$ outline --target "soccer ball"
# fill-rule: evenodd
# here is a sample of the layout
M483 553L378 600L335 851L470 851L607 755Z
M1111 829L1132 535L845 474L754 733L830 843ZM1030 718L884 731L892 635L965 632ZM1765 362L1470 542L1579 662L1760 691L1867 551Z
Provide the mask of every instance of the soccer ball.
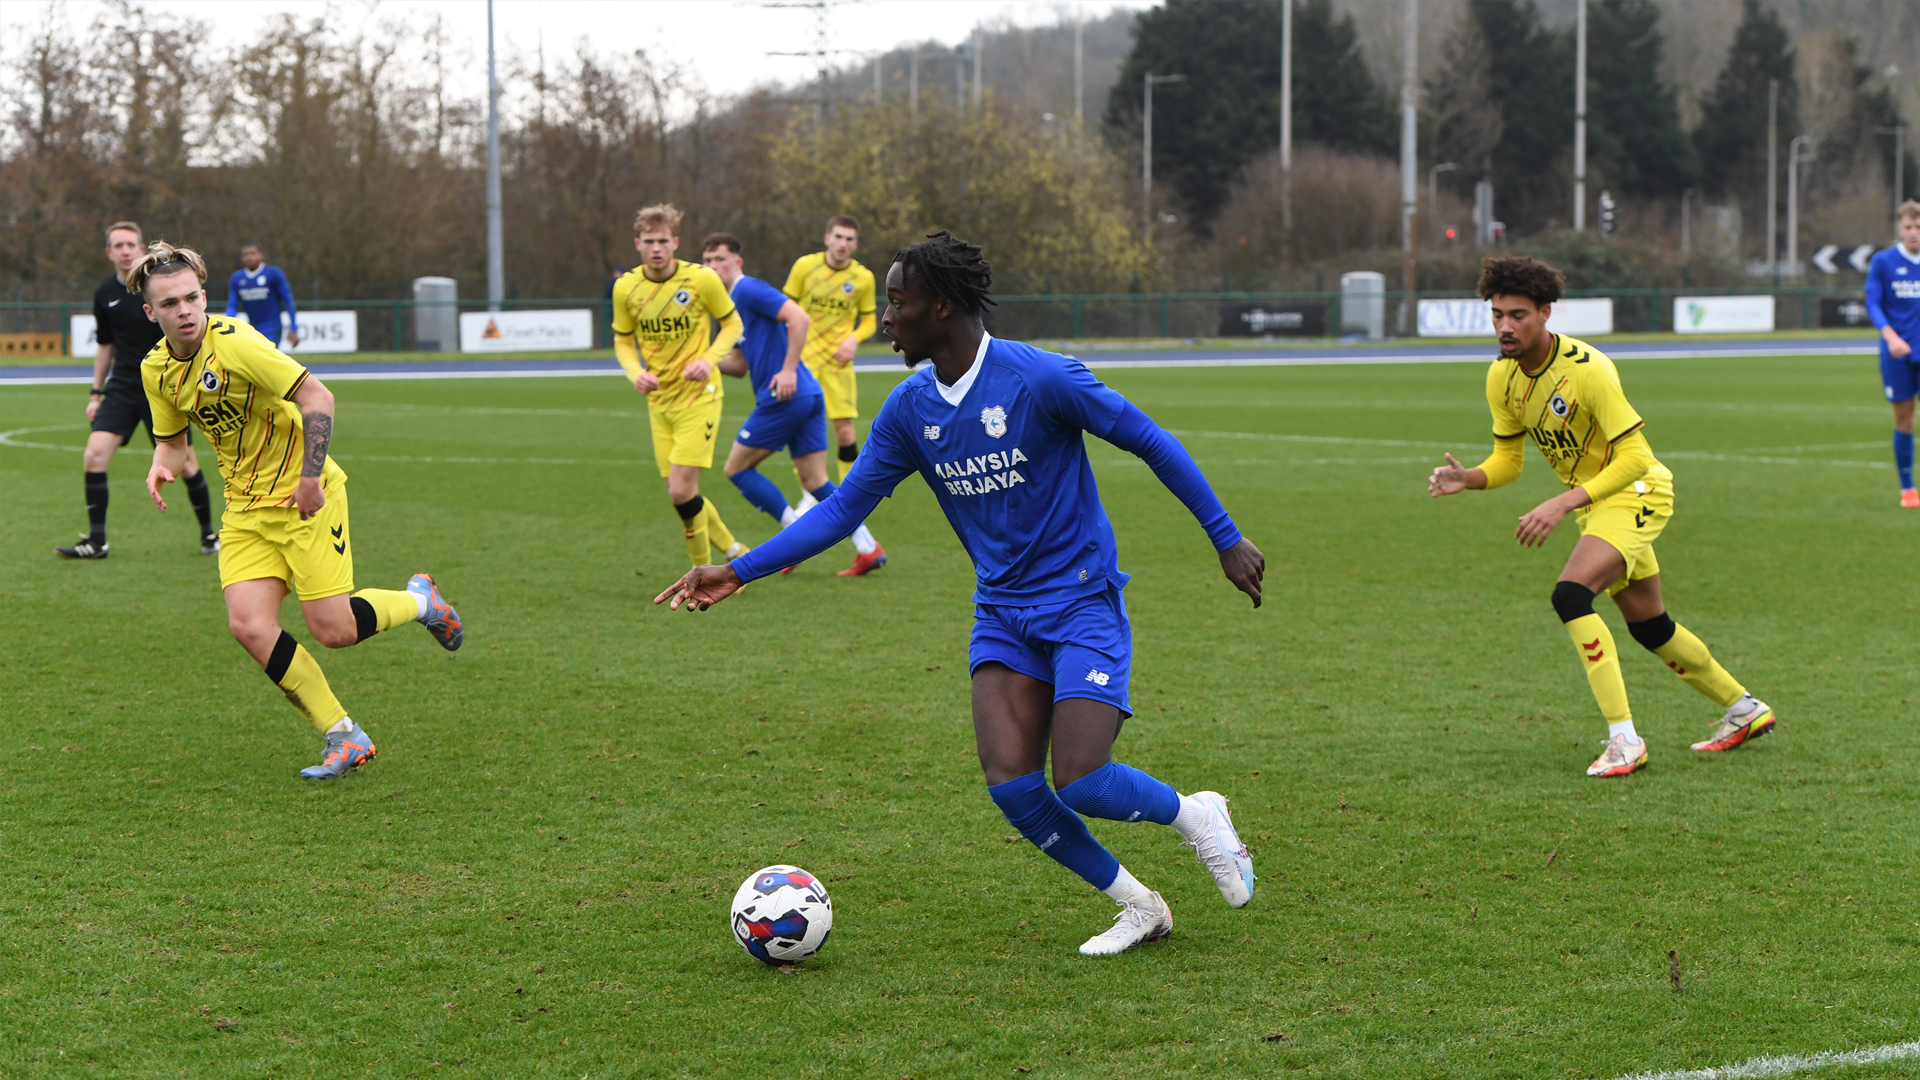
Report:
M817 953L824 946L832 926L832 904L822 883L807 871L788 865L772 865L756 871L738 888L732 903L731 922L735 938L749 954L769 965L782 966L797 963Z

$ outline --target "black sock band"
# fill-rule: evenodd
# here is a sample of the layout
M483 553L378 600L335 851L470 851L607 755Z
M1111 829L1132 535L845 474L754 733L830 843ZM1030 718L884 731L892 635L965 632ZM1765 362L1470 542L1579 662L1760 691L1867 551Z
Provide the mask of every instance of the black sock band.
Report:
M684 521L690 521L701 513L704 507L704 498L700 495L696 495L691 499L683 503L675 503L675 509Z
M352 596L349 601L357 629L357 642L363 642L378 633L377 617L372 605L362 597Z
M203 536L212 533L210 494L204 471L184 477L184 485L199 522Z
M277 685L284 678L294 658L298 644L290 634L283 630L265 667L265 674Z
M1677 625L1665 611L1656 617L1638 622L1627 622L1627 629L1636 641L1650 651L1655 651L1667 644L1674 636L1677 630Z
M1552 605L1564 624L1594 613L1593 603L1596 593L1575 582L1562 580L1557 583L1552 595Z
M104 543L109 492L106 472L84 472L84 488L88 513L90 539L96 543Z
M839 460L843 462L852 462L857 459L858 451L858 447L857 443L852 443L839 446L838 451Z

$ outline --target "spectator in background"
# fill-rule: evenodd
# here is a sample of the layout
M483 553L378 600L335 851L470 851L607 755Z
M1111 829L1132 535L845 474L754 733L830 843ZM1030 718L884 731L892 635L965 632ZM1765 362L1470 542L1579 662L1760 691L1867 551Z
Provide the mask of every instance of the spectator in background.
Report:
M228 317L235 317L244 305L247 317L252 326L278 346L282 339L281 311L285 311L288 317L286 336L289 345L297 347L300 341L296 311L289 283L280 269L265 263L262 251L257 244L246 244L239 250L243 268L234 272L230 279L226 311Z

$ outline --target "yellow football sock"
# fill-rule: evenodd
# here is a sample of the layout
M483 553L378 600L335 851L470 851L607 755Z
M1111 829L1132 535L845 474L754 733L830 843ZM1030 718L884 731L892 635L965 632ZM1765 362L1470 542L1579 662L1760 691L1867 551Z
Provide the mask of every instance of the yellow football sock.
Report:
M686 548L693 565L697 566L710 564L710 540L704 506L689 517L682 517Z
M1587 614L1564 624L1581 657L1594 696L1604 717L1609 724L1631 720L1631 715L1614 639L1602 618L1596 614Z
M309 653L288 634L283 631L266 666L266 673L279 687L293 706L323 734L346 716L346 711L334 695L321 668Z
M1682 626L1675 624L1674 636L1653 652L1688 684L1700 693L1722 707L1729 707L1746 693L1745 688L1714 659L1705 643Z
M716 554L715 562L724 561L736 542L735 537L723 522L716 505L707 500L701 514L705 520L711 550Z
M853 466L854 461L841 459L837 459L836 464L839 483L844 483L848 474Z
M364 601L374 611L377 633L418 620L419 612L418 602L410 592L396 590L364 589L353 594L353 599Z

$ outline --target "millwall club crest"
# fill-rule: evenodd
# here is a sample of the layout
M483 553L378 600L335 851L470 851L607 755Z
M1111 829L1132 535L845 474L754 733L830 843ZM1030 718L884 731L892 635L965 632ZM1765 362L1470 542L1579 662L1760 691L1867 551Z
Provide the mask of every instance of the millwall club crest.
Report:
M855 290L855 284L851 281L843 281L840 287L842 293L849 296L853 294Z
M217 373L210 368L205 368L202 373L199 382L204 391L211 393L219 392L220 387L220 379Z
M1571 409L1562 397L1556 393L1549 399L1548 408L1557 418L1566 419Z
M1005 409L999 406L993 406L982 409L981 420L987 434L996 439L1004 436L1008 432Z
M680 289L674 294L672 300L675 305L684 307L690 303L691 295L689 291L685 289Z

